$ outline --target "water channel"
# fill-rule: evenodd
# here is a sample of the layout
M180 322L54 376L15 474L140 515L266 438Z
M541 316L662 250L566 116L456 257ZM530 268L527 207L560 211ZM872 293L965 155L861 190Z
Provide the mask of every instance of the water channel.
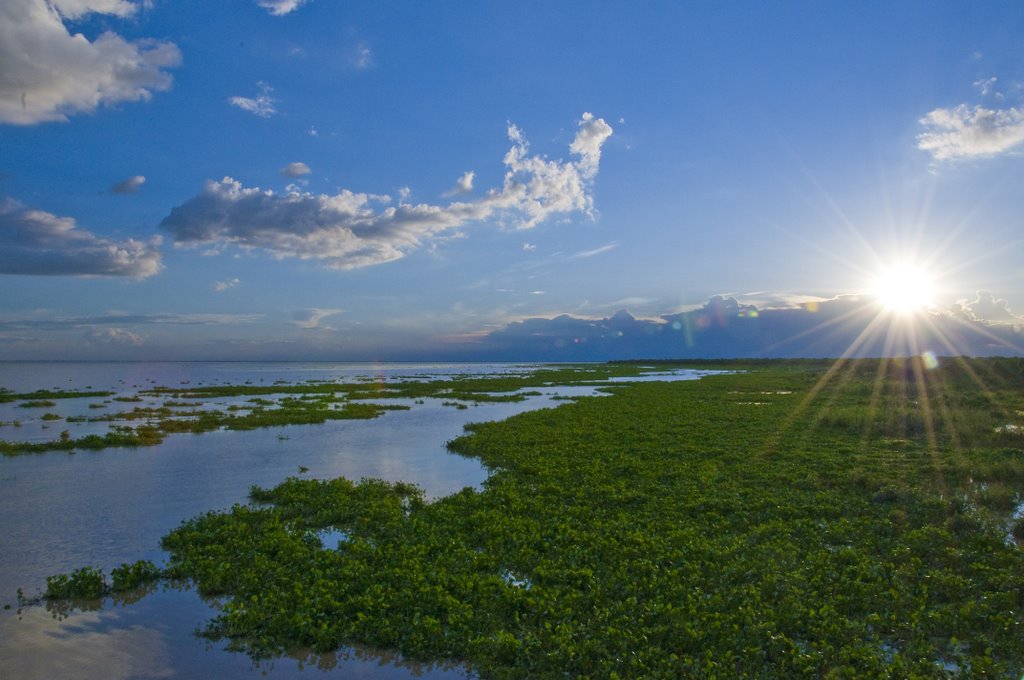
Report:
M216 603L205 602L189 589L163 586L136 602L119 602L109 598L92 611L52 612L40 605L18 612L15 593L21 587L29 596L44 587L46 576L90 565L109 571L121 563L145 558L162 565L167 555L159 548L159 539L184 520L204 512L246 502L251 484L270 487L291 476L328 479L338 476L410 481L420 485L430 499L482 484L488 473L478 461L448 453L444 443L462 433L465 423L504 419L522 411L559 405L553 397L595 395L593 386L551 386L520 402L483 403L462 410L436 399L387 401L411 407L370 420L351 420L253 430L170 435L158 446L73 453L53 452L0 459L0 606L12 605L0 612L0 677L25 678L278 678L319 676L369 678L468 677L465 668L409 664L389 653L363 649L346 649L330 655L297 654L261 664L196 637L194 631L213 615ZM504 364L436 365L181 363L155 364L0 363L0 386L18 393L38 389L109 390L128 399L150 386L300 383L310 381L387 383L392 381L525 372L537 366ZM63 399L43 410L23 408L14 402L0 405L0 439L23 441L54 440L61 429L71 429L74 438L97 430L97 424L43 420L43 411L63 417L87 414L100 398ZM690 371L651 378L674 380L699 376ZM231 399L214 399L211 407L223 408Z

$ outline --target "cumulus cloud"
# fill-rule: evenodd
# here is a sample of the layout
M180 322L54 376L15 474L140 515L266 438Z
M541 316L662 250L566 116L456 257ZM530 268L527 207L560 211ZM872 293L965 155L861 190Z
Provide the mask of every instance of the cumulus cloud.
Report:
M459 177L454 186L443 195L449 197L459 195L463 195L471 193L473 189L473 183L475 176L475 171L468 171Z
M927 130L918 136L918 148L928 152L937 160L948 160L964 158L993 156L1010 151L1024 143L1024 108L990 109L980 106L971 107L963 104L952 109L935 109L919 121Z
M308 2L308 0L256 0L258 6L266 10L271 14L275 16L283 16L289 14Z
M309 174L311 173L311 169L306 163L300 162L290 162L280 170L281 174L286 177L298 177Z
M173 79L166 70L180 65L181 55L175 44L154 40L127 41L112 32L105 32L92 42L81 34L71 34L65 25L65 19L77 19L94 12L125 17L135 12L137 4L116 0L5 0L0 6L0 123L28 125L51 121L66 121L70 115L93 112L100 106L129 101L144 101L150 99L153 92L167 90Z
M503 160L506 168L503 184L474 201L458 201L443 205L399 203L393 206L391 197L342 190L334 195L306 193L293 186L283 194L244 185L231 177L208 181L203 192L175 208L161 223L178 245L220 248L229 245L266 251L276 258L316 259L331 268L350 269L393 261L469 223L492 220L521 229L531 228L551 217L575 213L592 214L593 202L590 189L600 155L600 145L612 132L605 122L586 113L580 123L580 130L570 148L580 159L576 161L553 160L529 154L527 142L518 128L510 124L508 133L513 145Z
M0 203L0 274L111 276L121 276L139 279L154 275L161 269L161 256L157 247L160 241L159 236L148 242L131 239L116 241L98 236L77 227L74 218L60 217L44 211L30 209L11 199L6 199Z
M236 287L240 284L240 279L236 277L228 280L215 282L212 287L217 292L223 292Z
M841 296L815 304L782 308L758 308L729 297L715 296L698 308L653 319L638 319L623 309L608 318L584 318L564 314L550 318L536 317L516 321L476 338L476 360L504 359L553 361L602 360L625 358L670 359L699 358L884 356L919 354L927 350L946 355L1024 355L1018 331L1011 324L989 325L961 315L930 314L919 322L912 333L883 321L886 317L876 301L856 296Z
M254 98L235 96L230 97L227 101L232 105L260 117L268 118L277 113L275 105L277 100L269 95L274 89L264 82L256 83L262 92Z
M595 118L589 113L584 113L580 124L580 129L570 148L572 152L578 154L581 159L577 164L577 168L585 179L591 179L596 175L600 161L602 144L611 136L613 130L603 119Z
M136 175L128 178L111 186L110 192L121 195L138 193L139 189L146 180L144 176L140 175Z
M133 15L137 9L136 5L126 0L51 0L51 5L64 17L70 19L77 19L89 13L98 13L109 14L122 17L127 17Z

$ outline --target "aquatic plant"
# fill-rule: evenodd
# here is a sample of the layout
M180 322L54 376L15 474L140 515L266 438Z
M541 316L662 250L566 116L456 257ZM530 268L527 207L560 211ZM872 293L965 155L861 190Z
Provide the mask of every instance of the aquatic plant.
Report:
M155 581L162 577L162 571L149 560L140 560L131 564L123 563L111 571L112 584L110 590L114 592L121 592L133 590L147 583Z
M93 600L115 593L124 593L161 579L165 574L149 560L140 560L131 564L123 563L111 571L112 583L108 583L102 570L95 567L83 567L68 574L60 574L47 577L45 590L40 598L51 601L60 600ZM30 606L36 603L39 599L25 598L19 589L18 596L19 606Z
M61 574L46 578L46 589L44 594L47 599L94 599L102 597L109 589L102 571L92 567L84 567L67 574Z
M224 607L203 633L260 657L299 647L325 651L355 642L398 650L409 658L463 660L483 677L943 677L951 667L976 676L1018 677L1024 669L1024 555L1005 540L1010 502L1024 490L1024 454L993 429L1020 408L1021 371L1000 360L952 361L908 384L906 364L868 361L751 363L746 371L692 382L617 385L604 398L585 398L495 423L472 424L449 448L479 458L493 471L481 492L469 489L429 504L415 487L372 480L288 480L271 489L252 488L253 503L186 521L162 541L171 554L168 575L191 579L202 593L224 597ZM327 547L316 536L323 530L343 531L347 540Z
M18 393L8 390L0 391L0 403L6 403L19 400L36 401L49 401L63 399L68 399L90 397L105 397L114 394L113 392L103 391L92 391L88 390L80 391L40 390Z
M49 400L30 400L17 405L20 408L47 408L56 406L56 402Z

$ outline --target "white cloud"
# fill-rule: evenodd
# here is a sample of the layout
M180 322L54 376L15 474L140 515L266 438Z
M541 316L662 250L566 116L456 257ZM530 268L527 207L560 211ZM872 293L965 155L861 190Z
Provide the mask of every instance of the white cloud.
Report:
M309 136L314 137L315 137L319 136L319 132L315 126L311 126L308 132Z
M64 23L64 18L80 18L92 12L126 16L135 11L136 4L114 0L60 0L53 4L40 0L4 0L0 5L0 123L28 125L51 121L66 121L70 115L95 111L99 106L128 101L144 101L150 99L153 92L167 90L173 80L166 69L180 65L181 55L175 44L154 40L126 41L115 33L105 32L91 42L81 34L71 35Z
M255 187L249 189L231 177L208 181L202 193L173 209L160 225L172 234L177 245L221 248L227 245L263 250L278 258L316 259L331 268L350 269L393 261L469 223L491 219L520 229L530 228L551 217L579 212L590 215L594 203L588 187L597 171L601 144L612 131L602 120L586 115L580 123L580 131L570 148L581 158L576 162L556 161L528 154L528 146L519 129L510 124L509 136L514 144L503 160L507 168L502 187L489 190L481 199L439 205L399 203L393 206L390 197L342 190L334 195L305 193L294 187L282 195Z
M116 276L123 276L139 279L154 275L162 268L158 236L148 242L131 239L116 241L97 236L88 231L77 228L74 218L57 216L47 212L27 208L12 199L6 199L0 203L0 274Z
M525 242L522 247L523 251L530 252L535 251L537 247L535 244L532 244L528 242Z
M473 191L473 183L475 176L475 171L468 171L459 177L454 186L443 195L447 197L468 194Z
M96 328L89 335L92 339L107 343L120 345L139 346L144 344L144 338L140 335L122 328Z
M918 148L928 152L937 160L945 160L962 158L992 156L1007 152L1024 143L1024 109L1014 108L995 110L979 106L971 107L963 104L953 109L935 109L919 121L927 130L918 137Z
M141 175L135 175L115 184L111 187L110 191L115 194L132 194L137 193L142 184L146 181L145 177Z
M290 162L280 170L281 174L286 177L298 177L309 174L311 173L311 169L306 163L300 162Z
M138 8L134 3L124 0L51 0L51 4L58 11L60 15L68 19L77 19L89 13L96 13L109 14L122 17L132 16Z
M308 2L308 0L256 0L258 6L267 10L271 14L275 16L283 16L289 14Z
M277 100L269 95L274 89L263 82L256 83L262 92L254 98L250 98L238 96L232 96L227 100L230 104L250 113L267 119L277 113L275 106Z
M586 111L579 122L580 129L570 148L572 152L577 154L582 158L576 165L582 176L586 179L591 179L596 175L600 161L602 145L613 132L612 128L602 119L596 118L590 113Z
M997 82L997 77L991 77L986 79L980 79L974 82L973 85L979 92L983 96L987 96L990 94L994 93L999 97L999 93L995 92L995 86Z
M313 329L336 330L329 326L320 324L325 319L342 313L346 310L341 309L323 308L309 308L301 310L295 310L291 315L293 324L305 329Z
M358 69L366 69L373 65L373 55L370 48L363 44L357 44L355 47L351 57L351 63Z
M1010 309L1008 301L1004 299L995 297L990 291L980 290L976 292L976 297L973 301L961 300L954 306L955 311L965 314L972 320L984 323L999 325L1014 324L1014 325L1024 323L1024 316L1016 314Z
M618 247L618 242L613 242L600 247L575 253L566 257L567 260L584 259L593 257L610 251Z
M236 277L228 280L215 282L211 287L217 292L223 292L236 287L240 285L240 279Z

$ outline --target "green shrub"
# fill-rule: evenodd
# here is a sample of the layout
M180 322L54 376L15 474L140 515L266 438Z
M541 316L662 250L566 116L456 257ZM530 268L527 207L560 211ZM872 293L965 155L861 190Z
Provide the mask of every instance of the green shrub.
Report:
M162 571L149 560L139 560L132 564L124 563L111 571L112 583L112 591L117 592L132 590L142 585L159 579L162 575Z
M61 574L47 577L44 597L48 599L97 599L106 594L108 587L102 570L91 567L84 567L67 574Z

